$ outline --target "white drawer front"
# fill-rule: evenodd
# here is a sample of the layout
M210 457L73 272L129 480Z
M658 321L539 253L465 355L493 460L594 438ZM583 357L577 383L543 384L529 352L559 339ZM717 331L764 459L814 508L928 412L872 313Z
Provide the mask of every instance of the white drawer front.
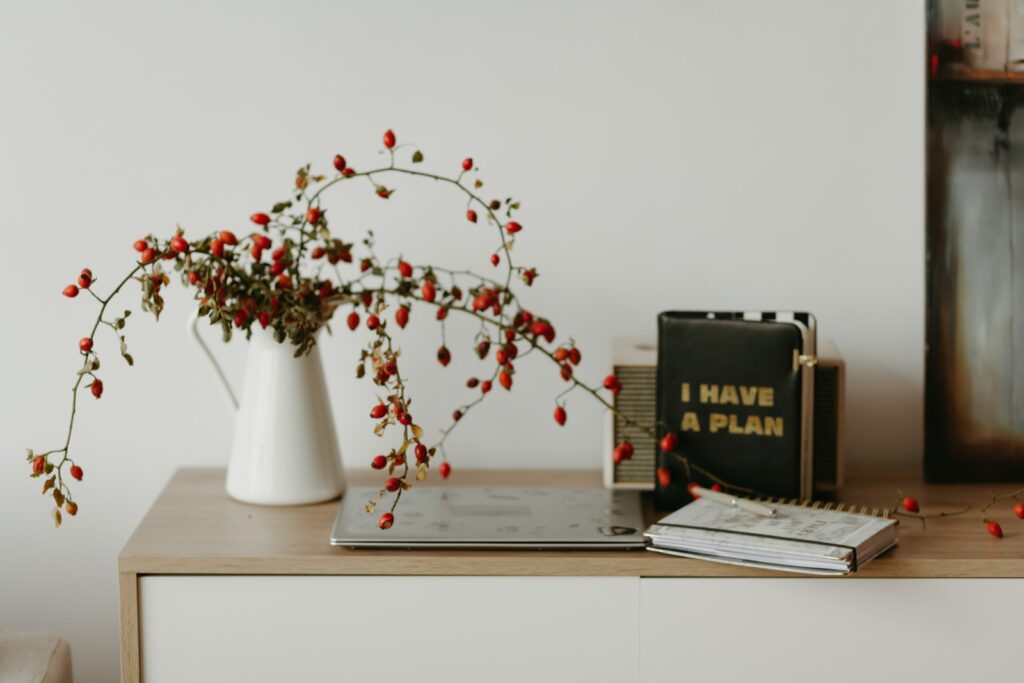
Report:
M796 683L863 683L867 681L927 681L931 683L1018 679L1024 669L1024 649L1020 644L1019 620L1024 601L1024 579L642 579L641 584L640 680L646 683L674 680L754 681Z
M394 682L572 681L628 683L638 680L637 648L639 585L638 578L495 577L140 576L141 660L144 683L217 681Z

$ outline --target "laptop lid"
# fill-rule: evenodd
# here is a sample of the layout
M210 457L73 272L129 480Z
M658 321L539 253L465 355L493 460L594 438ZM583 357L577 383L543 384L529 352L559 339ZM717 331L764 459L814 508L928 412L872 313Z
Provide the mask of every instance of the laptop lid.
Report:
M391 493L385 496L371 515L364 507L378 492L377 488L355 487L346 491L331 536L331 544L356 548L536 548L591 549L644 547L644 523L638 492L597 489L552 489L453 487L421 487L403 496L394 527L383 532L377 527L378 512L387 510L393 499Z

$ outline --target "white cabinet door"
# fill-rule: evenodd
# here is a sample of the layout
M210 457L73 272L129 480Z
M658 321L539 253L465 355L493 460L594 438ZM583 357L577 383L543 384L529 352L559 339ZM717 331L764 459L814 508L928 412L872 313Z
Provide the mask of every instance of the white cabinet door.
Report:
M523 682L542 681L632 683L638 679L637 651L639 580L635 577L587 578L571 577L151 576L140 577L141 658L143 683L218 681L389 682Z
M670 680L859 683L867 681L926 681L930 683L1019 680L1024 668L1020 621L1024 603L1024 579L776 579L641 579L640 681L650 683Z

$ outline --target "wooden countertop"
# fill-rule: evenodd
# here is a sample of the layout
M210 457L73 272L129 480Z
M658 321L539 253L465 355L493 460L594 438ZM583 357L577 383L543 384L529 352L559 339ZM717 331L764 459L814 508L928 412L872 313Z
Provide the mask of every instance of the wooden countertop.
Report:
M234 502L225 494L223 469L178 469L119 555L119 571L123 574L313 574L336 575L545 575L676 577L783 577L796 575L665 556L645 551L354 550L329 546L328 539L339 501L300 507L263 507ZM915 520L901 519L899 530L900 545L858 571L856 577L1024 577L1024 522L1013 516L1009 503L993 508L990 515L1002 523L1006 537L997 540L987 534L978 514L931 521L925 530ZM845 502L885 507L897 499L897 488L916 496L925 510L949 509L986 500L990 490L999 493L1014 490L1015 485L925 485L916 473L904 471L852 472L841 498ZM602 486L598 471L462 470L447 486L483 485L526 486ZM371 485L379 482L379 472L348 472L350 485Z

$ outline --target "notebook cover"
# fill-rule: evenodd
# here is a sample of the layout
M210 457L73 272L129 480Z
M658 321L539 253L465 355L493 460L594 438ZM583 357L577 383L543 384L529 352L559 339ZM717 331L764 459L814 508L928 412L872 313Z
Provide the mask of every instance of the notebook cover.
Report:
M708 318L704 314L669 312L659 315L657 412L660 438L670 431L679 439L675 452L735 485L747 487L763 495L791 498L802 497L802 369L796 361L805 344L800 326L787 322ZM709 487L713 482L691 470L689 477L682 459L659 450L659 467L668 468L670 481L666 487L656 477L655 504L660 509L676 509L692 500L686 488L690 480Z

